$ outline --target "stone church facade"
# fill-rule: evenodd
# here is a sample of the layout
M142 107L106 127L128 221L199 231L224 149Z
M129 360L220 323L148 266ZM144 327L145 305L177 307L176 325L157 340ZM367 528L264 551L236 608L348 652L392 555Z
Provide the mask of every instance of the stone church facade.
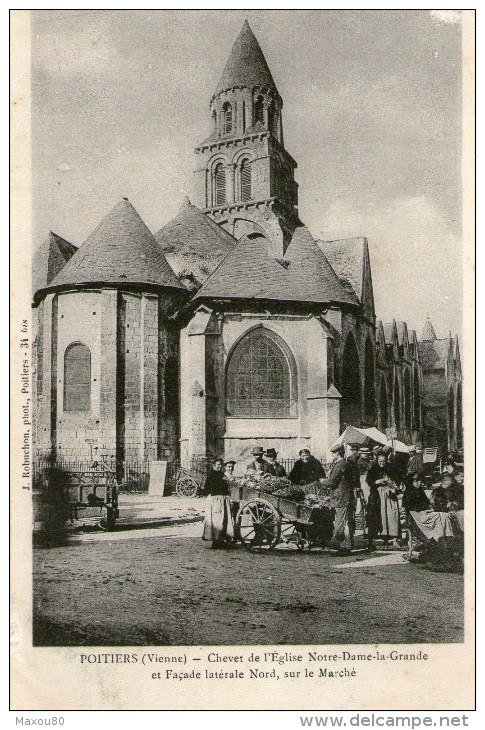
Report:
M246 22L234 45L210 105L212 132L196 149L195 197L184 200L178 215L153 236L127 198L120 201L78 249L52 232L36 253L34 263L34 383L36 403L34 438L36 454L60 459L89 458L96 443L96 453L114 456L121 472L125 461L183 460L219 454L245 461L254 445L274 446L282 458L293 457L305 444L320 458L328 459L330 447L346 424L393 426L408 443L422 438L423 375L416 336L401 322L388 325L376 324L369 247L365 237L332 242L317 240L299 218L296 163L284 146L282 100L255 36Z

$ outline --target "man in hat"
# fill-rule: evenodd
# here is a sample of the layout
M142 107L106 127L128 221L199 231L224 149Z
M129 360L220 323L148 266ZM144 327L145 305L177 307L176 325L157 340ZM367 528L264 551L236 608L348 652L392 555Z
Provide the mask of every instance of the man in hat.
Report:
M350 443L348 445L350 452L347 457L347 461L351 468L350 472L354 483L354 490L358 490L360 486L360 478L359 461L360 455L359 450L361 445L357 443Z
M265 470L266 463L264 460L264 451L262 447L256 446L250 451L254 459L247 467L248 470L251 470L257 473L265 473L264 468Z
M266 460L265 467L265 472L277 477L286 477L286 472L283 466L276 460L277 454L276 450L274 448L270 448L266 450L265 455Z
M372 453L370 447L359 447L359 457L358 461L359 471L361 475L367 473L371 463L371 455Z
M292 483L298 485L306 485L314 483L324 479L326 475L323 467L320 461L313 456L308 448L302 448L299 452L299 458L295 463L289 474L289 478Z
M334 456L334 460L329 477L323 481L323 485L331 490L330 504L335 510L334 536L333 541L340 554L347 553L354 545L355 521L354 467L345 458L345 448L344 444L339 444L330 449ZM348 533L348 547L343 545L347 540Z
M402 478L404 479L405 476L412 476L416 475L419 477L423 472L423 466L422 449L413 444L409 446L409 458L403 470ZM396 483L398 483L396 479Z

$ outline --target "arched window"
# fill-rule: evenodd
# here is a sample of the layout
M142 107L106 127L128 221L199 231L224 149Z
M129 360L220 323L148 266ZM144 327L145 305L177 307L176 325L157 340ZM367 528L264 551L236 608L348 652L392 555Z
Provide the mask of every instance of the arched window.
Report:
M455 419L454 417L455 413L454 394L453 389L451 386L448 393L448 447L451 451L451 449L455 448Z
M65 352L64 359L64 411L78 412L85 411L90 411L91 381L91 357L89 348L80 342L69 345Z
M404 375L404 419L406 427L411 427L411 382L410 373L408 369L406 369Z
M246 334L236 346L230 358L227 370L227 408L229 416L252 418L280 418L296 416L296 376L290 354L280 337L269 331L259 328Z
M360 369L360 363L355 340L352 334L349 334L346 340L342 358L341 374L340 381L340 391L341 395L340 410L341 430L344 430L347 425L361 426L362 416L361 382Z
M456 407L457 429L456 435L457 439L457 449L463 449L463 433L462 410L463 405L462 402L462 385L461 380L458 384L457 389Z
M219 163L215 169L214 174L214 205L218 206L223 205L226 201L226 178L225 169L222 163Z
M254 108L254 123L260 122L264 125L264 111L263 98L262 96L258 96L255 101Z
M394 422L395 428L400 428L400 400L399 381L396 373L394 378L393 399Z
M414 428L420 431L421 427L421 405L420 388L418 368L415 368L413 374L413 410Z
M214 129L217 133L217 114L216 110L213 110L212 117Z
M374 351L371 339L368 337L366 341L365 350L365 367L364 396L365 418L366 422L370 425L374 425L375 419L376 402L375 393L375 374Z
M276 103L273 99L270 106L268 111L269 123L269 128L272 134L276 137L278 137L278 116L276 107Z
M243 160L241 167L240 177L241 195L241 201L247 201L251 200L252 195L251 186L251 164L249 160Z
M384 377L382 377L380 384L379 406L380 414L380 428L383 432L389 425L388 402L387 391Z
M232 106L227 102L222 106L223 116L223 134L227 135L231 133L233 128L233 119Z

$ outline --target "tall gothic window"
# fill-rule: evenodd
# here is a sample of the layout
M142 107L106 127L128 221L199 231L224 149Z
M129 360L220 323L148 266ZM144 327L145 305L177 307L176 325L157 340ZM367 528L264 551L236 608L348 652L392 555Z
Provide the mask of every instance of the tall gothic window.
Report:
M81 343L73 343L66 348L64 359L64 411L78 412L90 410L91 388L91 356L89 348L85 345Z
M225 204L226 200L226 178L225 169L222 163L219 163L215 169L214 176L214 204L217 206Z
M254 108L254 123L260 122L264 125L264 112L263 97L259 96L255 101Z
M231 134L233 127L233 119L232 106L227 102L222 106L223 114L223 134Z
M241 201L247 201L251 200L252 195L251 186L251 164L249 160L243 160L241 167L240 179L241 189Z
M290 360L277 335L261 328L249 332L236 346L231 356L227 371L227 406L229 415L235 417L258 418L272 418L291 417L296 415L296 379Z

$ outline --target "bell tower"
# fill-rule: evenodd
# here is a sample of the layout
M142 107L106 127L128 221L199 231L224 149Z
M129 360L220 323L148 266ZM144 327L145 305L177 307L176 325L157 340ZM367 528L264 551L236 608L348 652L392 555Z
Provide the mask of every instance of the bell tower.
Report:
M268 240L268 251L275 256L283 256L296 227L301 225L298 216L298 186L293 176L297 165L284 146L282 115L283 102L259 44L246 20L234 44L215 92L210 102L212 130L208 138L196 147L195 152L199 163L196 170L196 192L194 202L216 222L237 238L251 234L263 236Z

